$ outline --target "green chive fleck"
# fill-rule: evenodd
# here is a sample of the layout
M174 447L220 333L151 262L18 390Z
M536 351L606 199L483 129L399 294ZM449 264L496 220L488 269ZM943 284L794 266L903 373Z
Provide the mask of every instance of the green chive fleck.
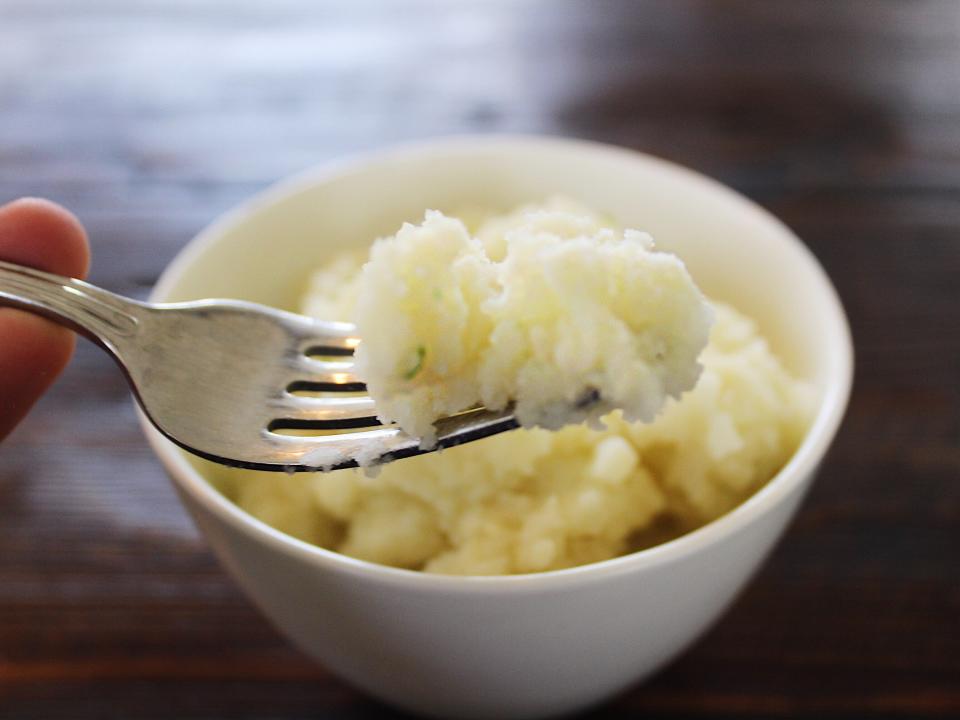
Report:
M416 348L417 359L415 365L404 374L404 380L412 380L423 368L426 351L425 346L421 345Z

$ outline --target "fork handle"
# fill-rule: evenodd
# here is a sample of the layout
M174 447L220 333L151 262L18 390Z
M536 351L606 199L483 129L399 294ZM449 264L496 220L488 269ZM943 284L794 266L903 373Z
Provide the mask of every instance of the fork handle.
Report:
M117 355L125 339L136 334L144 304L114 294L82 281L18 265L0 260L0 306L9 306L40 315L82 334Z

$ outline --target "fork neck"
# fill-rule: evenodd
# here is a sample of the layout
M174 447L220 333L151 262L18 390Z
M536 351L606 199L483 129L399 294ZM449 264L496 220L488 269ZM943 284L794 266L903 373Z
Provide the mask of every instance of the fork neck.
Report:
M117 355L125 339L136 335L144 306L79 280L49 273L6 262L0 260L0 306L10 306L45 317L84 335Z

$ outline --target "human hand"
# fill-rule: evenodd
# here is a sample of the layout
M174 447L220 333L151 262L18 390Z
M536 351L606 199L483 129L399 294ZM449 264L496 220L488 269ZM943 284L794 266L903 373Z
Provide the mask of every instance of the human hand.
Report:
M0 439L4 438L24 416L65 367L72 354L75 338L72 332L38 316L10 308L0 307ZM89 249L85 231L75 216L55 203L40 199L24 198L0 207L0 259L71 277L84 278L89 262Z

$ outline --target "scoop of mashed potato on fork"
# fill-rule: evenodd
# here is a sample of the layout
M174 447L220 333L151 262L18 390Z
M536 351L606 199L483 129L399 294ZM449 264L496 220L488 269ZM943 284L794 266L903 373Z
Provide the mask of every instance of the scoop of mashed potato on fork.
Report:
M677 256L656 251L649 234L606 227L595 215L556 201L550 206L523 210L472 235L462 221L429 211L421 225L405 224L396 235L375 242L357 286L355 319L362 340L356 354L358 374L365 380L382 422L395 423L429 447L435 442L434 421L480 404L495 411L511 406L521 426L551 429L597 419L614 409L622 410L627 420L650 422L668 398L676 398L694 386L702 368L697 359L706 345L712 318L711 308Z

